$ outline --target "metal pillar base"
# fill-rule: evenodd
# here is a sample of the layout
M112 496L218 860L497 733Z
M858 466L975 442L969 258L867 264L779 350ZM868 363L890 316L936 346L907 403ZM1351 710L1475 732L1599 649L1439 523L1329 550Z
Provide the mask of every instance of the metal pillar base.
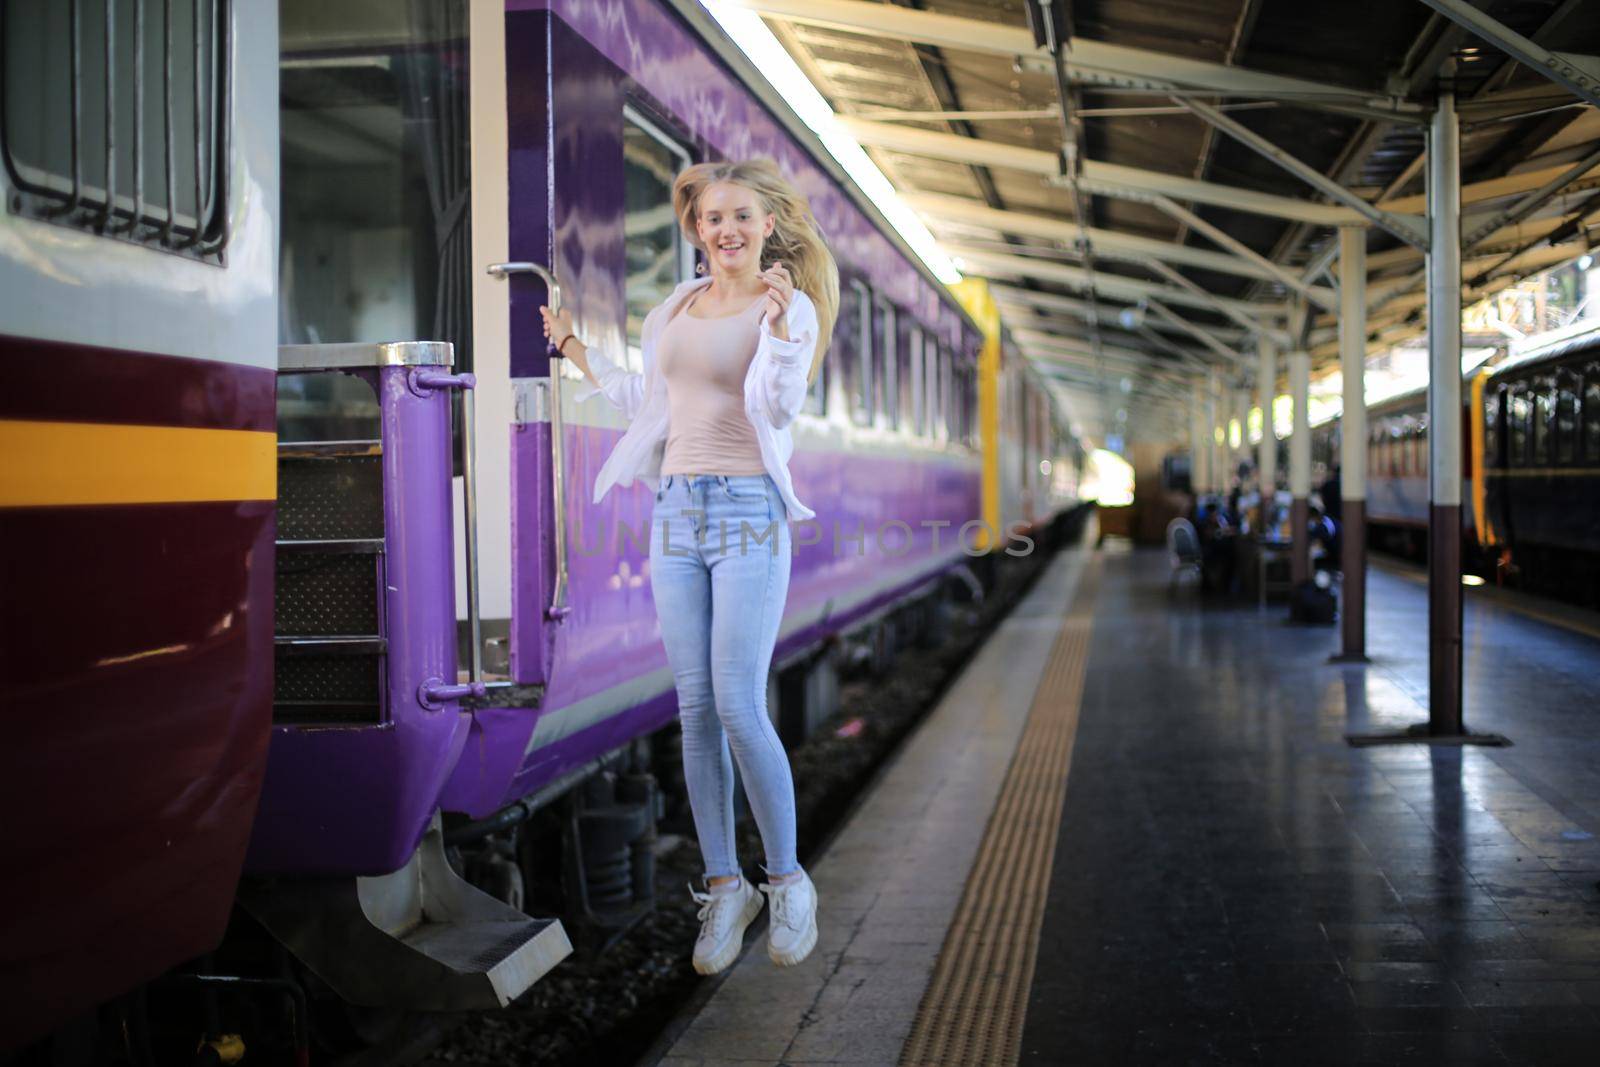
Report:
M1431 508L1429 532L1429 609L1430 665L1429 713L1431 726L1439 735L1463 734L1462 653L1463 641L1461 576L1461 510L1459 506L1434 504Z
M1342 580L1340 613L1341 617L1342 647L1338 662L1367 662L1365 651L1366 523L1365 500L1344 499L1341 503L1341 517L1343 521L1341 561Z
M1465 732L1450 734L1432 734L1429 723L1417 723L1401 731L1364 734L1346 734L1346 742L1353 747L1368 747L1397 744L1425 744L1445 746L1461 746L1510 747L1513 743L1510 739L1501 734Z

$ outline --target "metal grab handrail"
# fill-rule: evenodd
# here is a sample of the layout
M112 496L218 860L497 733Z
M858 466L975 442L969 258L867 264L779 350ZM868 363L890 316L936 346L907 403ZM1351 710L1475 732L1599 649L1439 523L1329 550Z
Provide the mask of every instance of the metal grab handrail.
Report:
M461 397L461 459L463 498L464 557L470 646L469 653L469 684L452 692L433 696L434 701L483 697L486 691L483 681L483 654L477 516L476 459L475 375L471 373L451 374L412 368L408 376L408 385L420 394L428 390L459 389ZM432 709L428 688L430 680L418 698L423 706Z
M564 435L560 368L554 361L563 358L555 346L547 344L547 354L552 361L549 368L551 456L552 464L551 479L556 562L555 588L545 614L547 619L559 621L571 612L565 603L568 580L568 559L564 478ZM551 311L561 310L561 288L553 273L542 265L528 260L490 264L486 269L491 276L505 278L514 274L531 273L537 275L546 285Z

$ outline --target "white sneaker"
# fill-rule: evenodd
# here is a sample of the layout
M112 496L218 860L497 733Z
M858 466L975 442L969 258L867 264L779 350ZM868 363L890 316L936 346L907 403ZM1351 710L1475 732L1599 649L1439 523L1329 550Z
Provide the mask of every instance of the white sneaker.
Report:
M759 889L769 896L771 908L769 919L769 956L780 966L795 966L808 956L816 944L818 933L816 918L818 895L809 877L802 871L799 878L776 885L762 884Z
M735 889L701 893L690 888L692 899L701 906L697 915L702 924L693 952L693 968L702 975L713 975L729 967L739 955L744 931L762 909L763 901L756 889L741 875Z

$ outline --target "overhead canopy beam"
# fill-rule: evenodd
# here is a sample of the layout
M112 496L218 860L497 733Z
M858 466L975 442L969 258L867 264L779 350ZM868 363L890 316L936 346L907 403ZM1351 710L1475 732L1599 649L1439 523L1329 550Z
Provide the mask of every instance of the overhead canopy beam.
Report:
M1104 257L1140 263L1152 257L1163 261L1256 279L1277 280L1289 273L1264 259L1219 253L1189 246L1088 226L1082 230L1097 253ZM978 226L1020 236L1046 237L1071 245L1078 240L1080 228L1076 222L1033 214L991 208L969 198L906 191L900 198L918 211L935 218ZM1331 290L1305 287L1321 306L1332 308L1336 302ZM1252 257L1257 254L1241 245Z
M1068 67L1074 80L1100 86L1166 92L1181 88L1236 97L1313 104L1335 104L1403 119L1413 119L1420 109L1403 102L1353 88L1203 61L1072 36L1068 45ZM873 36L955 49L1048 60L1027 27L990 20L974 19L861 0L723 0L729 4L781 20Z
M1061 313L1023 303L997 299L996 303L1007 323L1015 328L1029 328L1088 341L1088 335L1077 332L1085 326L1086 312ZM1153 320L1133 308L1124 308L1129 322L1125 325L1106 312L1118 310L1101 306L1101 326L1114 328L1128 339L1145 338L1145 328L1154 325L1173 333L1188 332ZM1229 336L1244 337L1240 331L1230 331Z
M1566 187L1600 164L1600 150L1596 150L1554 177L1509 208L1483 222L1463 238L1463 246L1470 249L1506 225L1513 225L1529 216L1542 207Z
M1098 369L1073 360L1042 352L1027 351L1026 355L1036 369L1049 379L1077 391L1090 393L1093 400L1101 400L1108 391L1120 398L1133 397L1139 399L1140 414L1148 415L1151 407L1169 402L1182 402L1186 384L1160 378L1150 378L1136 373L1108 371L1103 373ZM1129 382L1126 390L1118 388L1123 380ZM1103 415L1099 418L1103 424L1111 421Z
M1006 324L1015 330L1038 330L1088 342L1088 334L1080 333L1083 328L1083 315L1062 315L1025 304L996 301ZM1156 329L1190 338L1189 331L1162 321L1140 309L1126 309L1126 324L1104 313L1102 308L1101 326L1112 326L1125 338L1149 342L1149 334ZM1164 337L1158 349L1200 363L1207 362L1192 350ZM1235 329L1218 335L1218 340L1235 344L1245 341L1246 335Z
M1310 259L1301 278L1305 283L1309 284L1328 271L1337 255L1338 242L1329 242L1329 245ZM1408 245L1400 246L1409 249Z
M1094 368L1075 361L1047 354L1028 352L1028 357L1042 374L1054 381L1079 390L1104 390L1112 387L1107 376L1099 374ZM1141 378L1117 371L1116 378L1129 380L1129 390L1123 394L1119 389L1117 395L1139 396L1152 401L1180 402L1186 398L1178 383L1169 383L1168 379Z
M1058 283L1081 292L1093 289L1097 294L1134 303L1153 297L1207 310L1215 310L1213 304L1185 290L1125 276L1099 272L1091 279L1084 270L1069 265L1019 256L1004 255L958 245L945 245L947 253L961 258L966 265L964 272L986 276L1029 277ZM1247 316L1282 317L1282 307L1215 297L1213 299ZM1257 329L1263 328L1260 321L1252 320Z
M1092 194L1149 203L1157 195L1322 226L1365 225L1366 217L1347 207L1325 204L1097 161L1082 160L1079 184ZM838 116L838 120L862 145L961 163L1001 167L1042 175L1054 180L1060 178L1060 161L1056 153L895 124Z
M1227 301L1205 289L1176 270L1158 260L1145 260L1145 266L1179 288L1191 294L1204 306L1217 311L1230 318L1252 332L1259 333L1266 332L1281 343L1289 344L1288 334L1275 330L1267 330L1253 317L1242 312L1237 301Z
M1523 272L1542 269L1574 259L1590 250L1587 240L1573 240L1538 248L1544 238L1536 238L1527 245L1506 254L1472 255L1466 262L1468 279L1476 279L1482 276L1497 276L1508 269ZM1369 288L1369 294L1376 294L1389 306L1410 287L1420 284L1420 274L1413 273L1398 278L1375 281ZM1400 257L1394 254L1400 249L1393 249L1386 253L1382 266L1399 266L1422 263L1422 256ZM1369 263L1369 270L1379 265Z
M1600 177L1592 163L1589 169L1574 175L1569 173L1573 168L1567 165L1557 165L1462 185L1461 193L1463 206L1480 204L1518 196L1536 190L1559 178L1562 185L1572 185L1585 178L1593 179ZM1410 196L1380 200L1376 206L1385 211L1400 214L1418 214L1426 211L1426 196L1420 193ZM1426 156L1418 155L1418 170Z
M1600 108L1600 57L1552 51L1519 34L1481 11L1466 0L1421 0L1425 4L1589 103Z
M1317 288L1291 271L1271 261L1229 234L1164 195L1152 198L1152 203L1166 214L1207 237L1219 246L1231 252L1233 259L1256 267L1252 276L1278 280L1286 286L1305 295L1324 308L1331 310L1337 303L1331 290ZM1180 262L1172 257L1157 257L1169 262ZM1230 272L1243 273L1236 267Z
M1207 371L1211 368L1208 363L1155 332L1149 324L1138 328L1137 332L1154 346L1172 354L1185 365L1199 371Z
M1201 327L1180 316L1154 298L1145 300L1146 305L1161 318L1183 329L1225 360L1237 364L1244 363L1243 357Z
M1057 349L1064 353L1090 359L1102 359L1109 365L1124 365L1138 370L1167 371L1179 377L1183 376L1182 367L1153 352L1103 344L1098 355L1086 340L1064 337L1046 332L1021 328L1012 330L1012 335L1019 345Z
M1074 297L1026 289L1000 284L991 284L990 291L997 303L1004 307L1029 308L1038 313L1058 313L1085 319L1090 310L1089 302ZM1212 330L1222 339L1232 341L1242 340L1250 331L1228 328ZM1163 323L1149 323L1160 329L1170 332L1179 332L1187 334L1186 330ZM1110 321L1123 329L1129 329L1114 318ZM1140 326L1133 326L1131 332L1140 333ZM1118 312L1120 308L1112 307L1106 310Z
M1213 107L1195 100L1174 98L1191 112L1339 203L1362 215L1367 221L1382 228L1404 242L1423 249L1427 248L1428 237L1422 220L1397 214L1377 208L1335 181L1277 146L1269 140Z

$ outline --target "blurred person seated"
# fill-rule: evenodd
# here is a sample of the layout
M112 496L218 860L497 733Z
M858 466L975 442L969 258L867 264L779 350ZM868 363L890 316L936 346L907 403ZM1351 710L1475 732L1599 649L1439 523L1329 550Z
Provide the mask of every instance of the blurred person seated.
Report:
M1324 512L1320 506L1312 504L1309 509L1308 526L1308 537L1313 565L1316 569L1333 571L1338 569L1339 558L1337 552L1338 533L1335 524Z
M1207 496L1198 503L1196 528L1200 539L1202 564L1202 589L1209 592L1231 593L1235 582L1235 565L1237 525L1231 520L1224 502L1216 496Z

